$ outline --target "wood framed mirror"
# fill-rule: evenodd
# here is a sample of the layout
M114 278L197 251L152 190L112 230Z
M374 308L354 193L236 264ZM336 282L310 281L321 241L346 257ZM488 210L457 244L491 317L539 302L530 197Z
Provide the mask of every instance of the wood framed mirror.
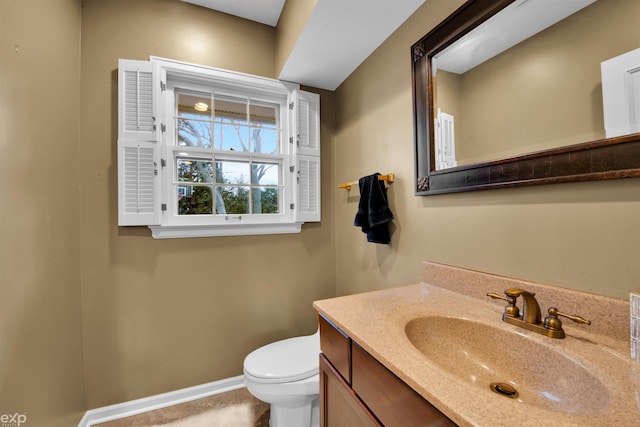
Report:
M629 128L624 132L613 131L604 118L608 114L609 122L613 115L603 93L601 75L603 62L624 52L640 52L639 2L632 0L616 0L611 17L601 10L608 2L591 0L570 0L585 3L578 11L571 12L566 19L573 23L571 30L560 29L560 22L548 24L544 34L530 35L512 46L539 44L538 53L533 66L521 57L512 57L514 49L496 54L489 60L480 59L482 67L492 67L484 74L494 76L501 86L502 104L492 104L490 100L493 96L479 90L474 102L464 99L464 107L452 108L458 112L450 116L438 114L444 99L446 75L442 53L462 44L483 27L489 26L512 7L521 13L537 0L469 0L411 47L416 179L415 187L416 195L426 195L555 183L640 177L640 95L631 94L626 102ZM486 158L470 155L451 158L446 129L447 124L455 131L454 151L469 154L488 144L479 138L485 133L492 144L501 139L508 149L491 154ZM561 63L557 57L569 57L570 83L548 82L535 86L536 75L547 78L553 74L551 64ZM505 70L505 62L514 62L529 73L526 80L514 83L518 87L531 88L529 96L517 93L505 82L519 73ZM629 35L613 37L607 32L599 34L604 20L615 19L637 23L630 26L623 21L611 22L612 26L628 31ZM588 87L586 95L563 94L576 80L586 80ZM475 93L481 80L475 76L467 78L459 93ZM549 136L544 131L561 126L578 128L574 135ZM640 65L637 70L628 68L625 77L640 92ZM476 46L452 56L465 59L488 48ZM584 53L597 59L592 65L584 66L574 57ZM514 152L509 150L534 135L538 140ZM499 26L498 39L506 39L503 20ZM582 38L590 46L586 49L571 43ZM498 122L510 123L510 130L498 129ZM572 101L568 106L560 106L560 98ZM603 52L595 47L602 38L603 49L610 49ZM474 117L484 117L480 123L471 124ZM514 105L514 100L525 100L524 106ZM495 60L503 60L501 65L486 65ZM560 141L558 146L547 146L552 140ZM557 56L545 59L540 52ZM536 110L539 101L546 101L545 105ZM471 110L473 104L479 105L480 110ZM621 6L633 8L629 11L620 10ZM520 116L509 114L520 110ZM459 116L459 111L465 111L466 115ZM529 16L524 21L534 21ZM561 53L567 49L572 54Z

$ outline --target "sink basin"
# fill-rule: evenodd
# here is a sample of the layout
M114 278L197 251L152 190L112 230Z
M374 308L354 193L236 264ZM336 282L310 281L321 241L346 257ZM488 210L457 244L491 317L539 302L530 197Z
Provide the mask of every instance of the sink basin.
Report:
M542 344L517 331L510 331L466 319L440 316L429 316L411 319L405 326L405 332L410 342L429 360L458 379L472 386L477 392L492 393L490 383L505 383L501 394L520 402L553 411L586 415L600 413L609 406L610 397L607 388L580 363L550 346ZM517 397L506 395L511 394L510 386L517 390Z

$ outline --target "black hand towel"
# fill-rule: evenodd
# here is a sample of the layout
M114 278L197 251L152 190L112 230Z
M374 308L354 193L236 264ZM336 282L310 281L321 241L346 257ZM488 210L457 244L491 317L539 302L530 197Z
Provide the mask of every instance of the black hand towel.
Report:
M367 238L368 242L385 244L390 244L389 222L394 219L393 213L389 210L385 185L383 181L378 180L379 172L372 175L363 177L359 179L360 199L358 209L354 222L355 226L362 227L362 231L367 234Z

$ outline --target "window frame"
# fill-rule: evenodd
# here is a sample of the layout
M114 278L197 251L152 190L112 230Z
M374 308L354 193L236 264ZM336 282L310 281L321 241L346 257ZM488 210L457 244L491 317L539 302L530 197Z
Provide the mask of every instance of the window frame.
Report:
M320 221L320 182L319 95L302 91L297 84L151 56L150 61L119 60L119 121L118 144L119 225L148 225L154 238L194 237L299 233L303 222ZM178 187L191 186L188 182L178 181L177 164L178 153L188 153L183 157L213 161L234 160L274 163L280 168L278 186L266 186L263 188L278 188L279 213L216 214L178 215ZM279 154L216 149L213 140L211 148L178 145L176 93L204 94L248 100L247 111L251 110L251 100L258 105L278 106ZM129 117L123 112L125 103L137 103L138 92L123 88L126 71L131 71L131 67L142 69L141 74L152 74L153 94L146 94L153 99L153 112L145 111L147 122L152 119L153 131L147 128L142 132L127 130L123 125ZM153 167L153 182L138 182L137 188L148 189L146 196L153 195L154 211L142 217L136 211L124 211L125 201L131 199L132 175L136 174L134 159L141 170L141 161L147 161L146 170ZM129 156L128 163L123 153L126 148L135 153L132 147L145 152L145 156ZM211 182L212 191L214 213L216 182ZM152 163L146 152L153 149ZM249 191L260 187L249 183ZM250 128L251 119L249 115L247 124ZM143 197L136 193L134 197Z
M167 207L163 214L163 218L168 226L191 225L209 225L214 226L229 224L240 216L243 224L278 224L294 222L292 205L293 201L293 187L291 174L284 172L292 167L293 147L286 142L291 136L290 114L288 114L290 91L262 93L251 92L239 87L236 92L231 92L234 88L219 83L215 86L206 86L207 82L199 82L196 86L190 79L186 80L179 75L173 79L169 70L166 79L166 88L161 96L165 114L160 120L166 123L166 129L163 133L163 142L165 153L163 157L166 161L163 167L163 178L172 182L163 184L164 193L163 200ZM176 156L180 152L189 153L185 156L211 161L215 166L217 160L236 161L250 161L254 160L278 163L280 168L279 193L279 213L273 214L238 213L222 214L217 213L194 215L179 215L175 188L180 184L188 184L177 181ZM214 100L216 96L228 98L254 100L259 103L275 104L279 106L279 154L257 153L247 151L239 152L217 149L213 140L211 148L183 146L178 145L177 130L177 93L209 93ZM217 186L214 179L211 184L213 190L214 208L215 212L215 190ZM249 189L254 187L250 184L246 184Z

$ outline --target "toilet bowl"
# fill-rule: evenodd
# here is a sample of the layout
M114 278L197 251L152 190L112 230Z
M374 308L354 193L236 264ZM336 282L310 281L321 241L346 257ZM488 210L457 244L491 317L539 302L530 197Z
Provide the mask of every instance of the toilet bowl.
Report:
M245 358L243 366L246 387L252 395L261 400L270 404L270 427L319 427L319 361L320 345L319 331L312 335L292 338L269 344L253 351Z

